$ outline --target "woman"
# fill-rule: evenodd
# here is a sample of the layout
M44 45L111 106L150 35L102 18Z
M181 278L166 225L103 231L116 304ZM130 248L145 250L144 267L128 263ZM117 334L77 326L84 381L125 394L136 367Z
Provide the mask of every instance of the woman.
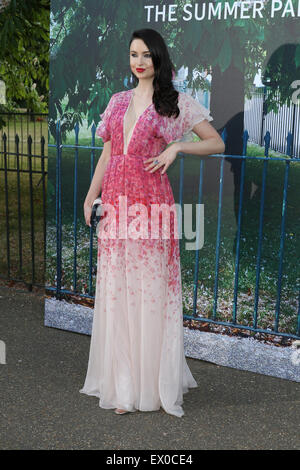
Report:
M166 171L180 152L203 155L224 152L224 144L219 135L209 123L212 119L207 110L190 96L175 90L172 83L172 65L165 42L159 33L151 29L144 29L134 32L130 41L130 66L137 87L116 93L111 98L95 134L103 138L104 148L96 168L84 205L85 221L90 226L91 206L102 188L101 196L108 218L101 219L98 235L98 253L95 304L88 368L84 386L79 392L100 397L99 406L107 409L114 408L117 415L137 410L148 411L159 410L161 406L167 413L180 417L185 413L182 408L183 396L189 388L198 386L186 362L183 342L181 273L176 211L169 211L170 218L159 215L158 237L151 237L151 210L156 204L174 208L174 198ZM192 130L201 138L202 142L181 142L182 136ZM111 230L117 237L105 237L108 225ZM143 226L140 239L135 235Z

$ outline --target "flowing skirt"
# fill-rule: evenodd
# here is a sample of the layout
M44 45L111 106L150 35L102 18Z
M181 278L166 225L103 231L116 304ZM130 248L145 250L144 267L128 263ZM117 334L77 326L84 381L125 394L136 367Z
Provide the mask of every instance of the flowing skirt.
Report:
M180 417L185 414L182 408L183 396L190 389L198 386L187 364L184 352L182 292L179 243L178 239L174 239L174 226L171 222L172 229L170 238L163 238L161 230L158 239L148 238L104 238L105 225L100 223L101 229L98 236L98 246L96 288L93 323L87 372L84 385L80 392L89 395L98 396L99 406L106 409L119 408L131 411L150 411L159 410L161 406L165 412Z

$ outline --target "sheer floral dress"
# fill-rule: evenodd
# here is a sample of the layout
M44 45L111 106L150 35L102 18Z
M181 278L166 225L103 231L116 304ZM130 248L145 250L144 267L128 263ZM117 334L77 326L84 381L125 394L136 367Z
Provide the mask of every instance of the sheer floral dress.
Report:
M168 413L180 417L185 414L182 408L183 394L190 388L198 386L187 364L184 352L181 272L176 210L169 212L170 218L159 215L160 223L155 237L151 236L151 205L156 204L175 208L175 203L167 172L162 175L160 168L152 173L145 170L143 161L151 157L159 156L170 142L178 141L191 131L195 124L205 119L212 120L207 109L189 95L179 91L178 105L181 113L177 118L158 115L152 102L131 126L133 89L113 94L102 116L96 133L105 142L111 140L111 156L103 178L101 196L103 204L110 204L114 211L114 218L102 218L99 225L96 288L93 323L87 372L84 385L80 392L98 397L100 408L119 408L131 411L153 411L162 408ZM105 237L104 233L107 229L107 221L115 220L116 237ZM131 234L136 233L142 227L140 239Z

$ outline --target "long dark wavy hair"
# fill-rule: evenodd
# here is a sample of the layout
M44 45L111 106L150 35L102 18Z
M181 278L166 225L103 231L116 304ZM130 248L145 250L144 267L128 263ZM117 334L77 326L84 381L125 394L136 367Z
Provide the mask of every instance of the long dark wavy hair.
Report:
M154 92L153 95L153 101L156 111L161 115L171 117L173 114L176 118L180 112L178 105L178 100L179 92L173 87L172 79L173 71L175 71L173 64L170 58L168 50L164 40L160 34L156 30L150 29L141 29L133 32L129 43L129 49L134 39L142 39L150 51L155 73L153 81ZM133 72L131 72L134 86L138 84L139 80Z

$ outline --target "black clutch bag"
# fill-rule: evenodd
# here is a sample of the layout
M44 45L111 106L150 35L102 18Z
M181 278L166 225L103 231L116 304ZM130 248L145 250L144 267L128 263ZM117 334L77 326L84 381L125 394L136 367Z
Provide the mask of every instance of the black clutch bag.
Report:
M92 211L90 221L91 227L96 230L98 224L102 215L103 210L102 205L102 201L100 197L98 197L93 203L92 207Z

